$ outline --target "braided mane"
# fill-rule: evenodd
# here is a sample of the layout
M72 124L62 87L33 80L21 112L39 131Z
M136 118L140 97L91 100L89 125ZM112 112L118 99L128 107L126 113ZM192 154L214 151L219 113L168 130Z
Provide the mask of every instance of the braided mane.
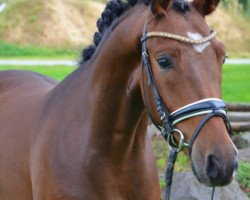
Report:
M148 6L149 5L151 0L125 0L127 1L121 0L112 0L107 3L105 8L101 15L101 16L97 21L96 26L97 24L98 31L94 33L93 40L93 44L84 49L83 49L81 58L79 64L82 65L87 61L91 59L97 47L102 39L102 37L107 29L111 26L114 20L118 18L127 11L131 8L138 4L143 3ZM185 11L189 10L190 6L186 0L174 0L173 3L173 8L177 11L183 13L185 13Z

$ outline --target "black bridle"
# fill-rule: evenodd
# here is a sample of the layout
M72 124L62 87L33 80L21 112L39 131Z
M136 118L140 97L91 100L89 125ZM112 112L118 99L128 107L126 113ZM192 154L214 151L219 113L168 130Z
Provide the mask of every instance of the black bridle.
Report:
M145 104L145 108L149 117L154 125L160 130L162 135L169 145L170 151L169 160L167 165L166 176L165 180L166 184L165 200L169 200L170 196L174 166L178 153L184 148L188 148L189 155L194 173L196 174L195 169L192 162L192 148L195 141L204 125L213 117L217 116L223 119L228 132L231 136L231 127L227 115L227 109L226 105L222 100L214 98L208 99L204 99L185 106L172 113L169 112L162 99L158 91L156 83L154 78L149 56L147 51L146 40L152 37L166 37L173 39L178 40L178 36L179 37L184 39L178 41L186 42L191 44L190 40L178 35L174 35L175 39L171 36L174 34L165 33L161 32L160 34L156 32L147 33L145 24L142 39L141 37L142 61L142 69L143 91L144 100ZM185 141L184 134L179 130L173 127L178 123L187 119L197 116L202 116L200 115L204 116L196 128L188 144ZM147 87L151 86L153 90L154 100L157 111L161 120L161 125L158 124L151 113L149 107L146 93L143 73L144 69L146 70L147 82ZM174 138L174 134L178 134L180 138L177 145L177 143ZM211 40L215 35L212 31L211 33L206 41ZM193 41L199 44L204 43L204 41ZM213 187L212 199L213 199L214 189ZM213 37L210 35L214 34ZM167 36L170 35L171 37Z

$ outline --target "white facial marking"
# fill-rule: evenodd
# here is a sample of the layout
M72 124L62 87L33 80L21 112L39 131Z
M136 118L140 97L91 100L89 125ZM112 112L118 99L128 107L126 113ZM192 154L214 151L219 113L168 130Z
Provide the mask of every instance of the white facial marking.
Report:
M206 48L206 47L210 45L210 42L206 42L206 43L195 45L193 45L193 47L197 52L202 53ZM188 37L192 38L190 39L198 40L203 38L203 36L198 33L195 33L187 32Z

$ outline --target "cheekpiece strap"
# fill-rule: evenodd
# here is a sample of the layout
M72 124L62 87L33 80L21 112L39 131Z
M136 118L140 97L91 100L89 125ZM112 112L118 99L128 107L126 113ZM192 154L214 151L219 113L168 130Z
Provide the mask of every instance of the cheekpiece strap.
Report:
M142 47L142 63L144 67L145 65L147 76L147 84L148 88L151 84L154 94L154 99L157 111L159 114L160 118L162 122L162 127L161 127L157 124L148 108L147 107L149 106L146 106L146 110L152 122L161 132L164 138L167 140L168 134L169 133L174 131L174 130L171 123L169 119L170 114L166 107L165 106L159 93L157 89L157 87L155 81L153 77L153 73L150 62L150 59L148 55L146 43L147 38L147 30L146 32L147 27L145 23L143 31L143 35L141 39ZM146 96L144 93L144 97L146 98Z

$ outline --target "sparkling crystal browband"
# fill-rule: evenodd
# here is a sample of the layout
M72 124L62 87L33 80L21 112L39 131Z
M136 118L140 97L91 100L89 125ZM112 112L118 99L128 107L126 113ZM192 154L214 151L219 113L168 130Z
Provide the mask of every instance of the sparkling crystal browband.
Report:
M190 44L200 44L205 43L209 41L213 38L215 37L216 33L216 31L212 30L211 29L211 33L207 36L201 39L196 40L194 39L193 39L183 36L175 34L173 34L166 32L149 32L146 34L146 38L161 37L172 39L182 42Z

